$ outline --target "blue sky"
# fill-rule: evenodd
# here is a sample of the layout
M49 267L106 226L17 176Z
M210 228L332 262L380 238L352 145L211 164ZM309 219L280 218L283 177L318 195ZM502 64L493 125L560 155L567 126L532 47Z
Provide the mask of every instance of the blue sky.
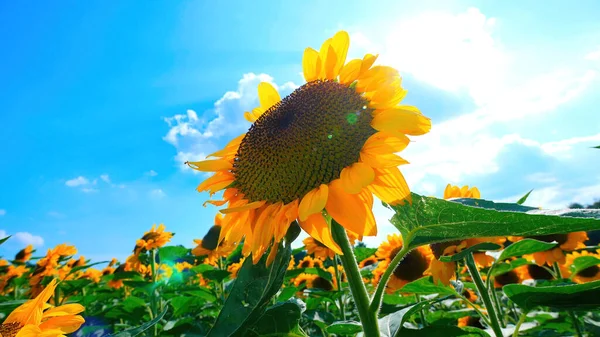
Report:
M517 6L499 2L467 1L379 1L369 5L363 1L243 2L168 1L139 4L134 2L64 1L32 7L10 2L0 4L1 77L0 104L0 233L15 236L0 248L0 254L9 257L30 242L41 252L61 242L75 243L81 254L96 260L127 256L138 238L155 223L163 223L176 234L172 242L192 246L192 239L202 237L213 221L215 209L201 207L208 196L194 190L203 177L180 165L187 159L200 159L249 127L242 118L243 111L256 105L256 85L262 80L274 82L284 95L301 83L301 54L306 46L316 47L340 28L351 34L351 57L380 52L380 63L399 68L409 93L405 102L418 106L434 123L432 133L415 139L403 155L411 164L403 168L412 189L421 194L441 196L446 183L477 185L486 199L515 200L531 188L535 188L528 204L556 209L574 201L586 203L600 197L600 153L588 147L600 144L599 90L600 86L600 3L580 0L576 5L558 1L532 1ZM391 215L379 207L375 208L381 235L368 241L375 244L394 228L385 222Z

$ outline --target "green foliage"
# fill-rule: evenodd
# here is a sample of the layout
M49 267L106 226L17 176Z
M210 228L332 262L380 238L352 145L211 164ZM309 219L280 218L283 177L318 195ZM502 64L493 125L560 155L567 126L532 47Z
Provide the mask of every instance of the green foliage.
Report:
M268 303L281 287L283 283L285 272L288 266L291 254L291 249L289 245L280 244L278 252L271 266L267 267L265 264L267 256L266 253L263 257L255 266L250 258L246 259L244 263L238 272L238 276L225 303L223 308L219 314L213 327L209 332L208 337L222 336L228 336L237 333L242 333L255 321L263 314Z
M596 281L588 283L573 285L562 285L554 286L534 287L517 284L505 285L502 290L510 299L520 307L527 311L539 306L548 307L559 310L580 310L587 311L600 308L600 281Z
M480 329L471 327L460 328L456 326L430 326L422 329L409 329L403 328L397 336L408 337L478 337L476 336L485 337L490 337L490 335L484 331Z
M573 265L571 267L572 277L574 277L578 273L588 268L600 265L600 259L594 256L581 256L577 258L573 261Z
M0 245L1 245L8 240L11 236L7 236L1 239L0 240Z
M440 256L439 260L443 262L454 262L459 261L465 258L469 254L474 253L472 252L493 251L498 250L502 248L502 246L494 243L484 242L472 246L467 248L456 254L448 256Z
M144 332L155 325L156 324L164 317L167 312L167 308L164 311L159 314L155 318L148 322L141 325L141 326L125 330L113 335L109 335L106 337L133 337L141 335Z
M398 331L403 328L402 327L405 321L412 315L418 312L422 308L430 304L434 301L428 300L430 301L423 301L409 306L395 312L382 318L378 321L380 333L381 337L394 337L398 335Z
M418 294L434 294L436 293L440 295L454 295L455 291L451 288L440 283L439 285L434 284L432 277L424 277L409 283L405 285L402 289L403 292Z
M526 236L543 235L600 229L600 221L593 217L600 217L600 212L594 212L587 214L581 212L570 212L561 216L552 216L535 214L526 214L519 211L528 208L515 204L497 204L490 201L475 199L460 199L468 201L478 207L470 207L457 202L452 202L429 197L424 197L413 193L412 197L413 201L412 205L406 204L392 207L396 213L391 221L400 230L407 245L412 248L427 244L453 240L462 240L470 238L500 236ZM509 209L513 211L499 211L495 209ZM586 218L580 218L572 217L579 215Z
M516 202L517 204L522 205L527 199L532 192L534 190L532 189L528 192Z
M165 246L158 249L158 255L160 263L173 264L177 262L181 262L185 261L189 262L193 261L193 257L189 253L191 252L188 248L181 246Z
M257 322L243 335L248 337L253 336L305 336L299 328L299 324L304 304L298 300L293 300L282 303L279 303L267 309Z
M524 239L514 243L509 246L505 249L503 251L497 260L502 261L508 259L512 257L520 256L537 252L546 251L551 249L555 247L558 243L549 243L532 239Z
M359 322L353 321L340 321L334 323L326 328L326 332L341 335L353 335L357 333L362 331L362 326Z
M356 257L356 261L360 262L365 259L369 257L374 255L377 250L377 248L358 247L353 249Z

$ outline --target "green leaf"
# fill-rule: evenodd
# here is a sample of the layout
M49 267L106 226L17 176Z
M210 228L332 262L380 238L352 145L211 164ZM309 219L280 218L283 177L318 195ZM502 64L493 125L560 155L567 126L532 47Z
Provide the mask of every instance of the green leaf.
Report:
M90 284L94 282L93 281L88 279L79 279L77 280L70 280L64 281L60 283L60 289L63 293L64 295L68 295L80 290Z
M531 211L538 210L539 208L529 206L525 206L514 203L505 203L490 201L491 200L468 198L457 198L450 201L450 202L462 204L462 205L499 211L514 212L525 213Z
M194 266L190 271L193 273L197 274L201 274L209 270L215 270L216 268L210 265L206 264L201 264L197 266Z
M411 329L403 328L398 335L404 337L478 337L476 336L485 337L490 337L490 335L484 331L480 329L472 327L468 327L462 328L455 326L439 326L433 325L420 329Z
M164 311L159 314L152 320L141 325L141 326L125 330L113 335L109 335L106 337L134 337L139 335L156 324L164 317L168 310L169 309L165 309Z
M125 311L131 312L135 311L135 310L140 308L144 308L148 305L144 299L134 296L129 296L121 303Z
M369 257L373 255L374 255L377 250L377 248L376 248L357 247L359 248L354 248L354 251L356 258L357 261L360 262Z
M288 300L295 295L295 294L299 289L293 286L286 286L286 287L282 289L277 299L278 302L283 302Z
M69 275L74 273L80 270L86 269L93 266L110 262L111 261L99 261L101 262L97 262L81 266L79 266L75 267L70 270Z
M533 287L516 284L507 285L503 287L504 293L514 302L523 309L527 311L539 306L545 306L560 310L579 310L588 311L600 308L600 281L595 281L583 284L537 287Z
M532 188L529 192L528 192L522 197L517 201L517 204L522 205L527 199L533 190Z
M362 326L359 322L353 321L338 321L327 327L326 330L329 333L340 335L353 335L362 331Z
M564 216L550 216L541 211L530 211L538 214L527 214L516 212L510 212L481 208L481 204L500 205L480 199L460 199L464 200L476 200L469 202L479 203L477 207L466 206L457 202L452 202L429 197L425 197L412 193L412 204L392 206L396 214L391 221L401 232L405 242L411 249L422 245L453 240L462 240L470 238L501 236L526 236L543 235L600 229L600 220L593 217L600 217L600 210L583 210L560 212L544 212L551 214ZM506 204L513 205L513 209L525 207L517 204ZM586 217L582 218L570 217L571 215Z
M228 271L224 270L208 270L202 273L202 274L205 278L216 281L216 282L220 282L227 278L230 274Z
M439 285L434 284L431 276L427 277L423 277L415 281L409 283L404 286L401 291L406 293L423 294L434 294L436 293L440 295L454 295L455 291L451 288L440 283Z
M315 275L318 275L323 278L329 280L327 281L332 281L332 274L320 268L312 267L314 268L300 268L287 271L285 275L286 279L297 277L299 275L303 273Z
M288 302L278 303L265 311L265 312L255 324L249 330L244 336L295 336L298 325L304 305L300 300L293 300Z
M113 274L113 276L112 280L116 281L117 280L133 279L136 278L140 277L140 275L138 272L132 271L124 271L122 272L117 272Z
M600 149L600 145L598 146L593 147L593 148L598 149Z
M572 272L573 277L578 273L588 268L596 266L600 264L600 259L594 256L581 256L577 258L573 261L573 266L571 266Z
M381 337L392 337L396 336L403 325L405 320L422 308L426 306L431 304L434 300L426 300L407 307L386 316L378 320L379 328ZM361 333L357 336L361 336L364 334Z
M268 303L281 287L283 283L286 270L289 264L291 253L291 246L280 244L276 257L269 268L265 264L268 255L266 253L256 265L253 264L252 258L247 258L238 272L238 276L234 282L232 289L224 305L207 337L229 336L235 333L244 333L251 324L255 322L264 312Z
M504 263L504 262L493 265L493 269L492 270L491 275L494 276L500 275L510 271L521 266L523 266L529 264L529 262L524 258L519 258L514 260L513 260L508 263Z
M505 249L499 256L498 261L503 261L512 257L525 255L526 254L531 254L537 252L546 251L551 249L555 247L558 243L549 243L532 239L523 239L523 240L513 243Z
M473 252L489 251L493 251L498 250L502 248L502 246L494 243L487 242L483 242L472 246L463 250L456 254L448 256L440 256L439 260L443 262L454 262L459 261L465 258L469 254Z
M11 236L7 236L1 239L0 240L0 245L1 245L8 240Z
M177 297L175 297L170 300L170 303L173 308L173 317L177 317L189 312L193 309L193 304L195 300L193 297L181 296Z
M182 246L167 246L159 248L158 253L159 258L161 263L166 264L173 264L177 262L181 262L186 260L190 260L191 256L189 255L190 249Z
M186 291L185 294L192 295L190 296L201 298L209 302L213 302L216 300L216 296L209 290L205 288L200 287L196 290Z

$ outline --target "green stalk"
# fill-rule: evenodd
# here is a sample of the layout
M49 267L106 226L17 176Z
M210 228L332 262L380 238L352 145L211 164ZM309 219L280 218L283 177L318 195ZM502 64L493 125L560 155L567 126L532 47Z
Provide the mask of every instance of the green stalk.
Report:
M527 316L527 312L523 312L520 317L515 327L515 329L512 336L514 337L518 337L520 328L523 323L525 322Z
M553 264L553 268L555 275L557 279L562 279L562 274L559 266L557 262L554 262Z
M419 310L419 314L423 328L427 326L427 323L423 310L422 306ZM415 294L415 298L417 303L418 303L422 300L421 299L419 295L420 294Z
M369 310L369 300L367 292L361 276L355 256L344 228L332 219L331 227L334 240L341 248L343 255L339 256L346 274L352 295L357 308L363 329L364 337L380 337L376 311Z
M458 293L456 293L456 296L460 298L467 304L473 308L478 314L486 323L487 324L491 326L490 320L488 318L477 306L462 295Z
M344 295L343 290L340 274L338 268L337 255L338 254L334 255L333 260L335 272L336 281L338 286L338 291L341 292L341 296L339 298L339 307L342 320L345 320L346 315L345 314L345 309L343 295Z
M499 320L499 324L500 323L502 328L506 328L506 324L505 324L503 316L504 316L503 310L500 302L498 298L496 289L493 287L489 288L488 288L492 296L493 301L496 307L497 312Z
M219 283L220 298L223 304L225 301L224 286L224 282L222 278ZM218 258L218 266L219 270L224 270L224 267L222 262L222 258L220 255Z
M568 313L573 322L573 325L575 329L576 335L578 337L583 337L583 333L580 326L579 321L577 317L573 311L568 311Z
M151 304L152 320L157 314L157 307L156 288L157 274L156 261L155 263L156 257L156 249L152 249L151 252L151 261L152 281L152 285ZM153 336L157 336L158 334L157 326L155 323L153 331Z
M476 266L474 258L472 253L469 253L465 259L465 262L468 269L482 299L484 303L485 308L487 309L490 320L491 326L496 336L497 337L503 337L502 330L501 330L497 314L487 289Z
M408 246L404 244L402 248L390 263L383 275L382 275L375 292L370 305L370 310L376 316L379 311L383 297L386 285L393 272L397 266L409 251ZM403 242L410 242L407 238Z

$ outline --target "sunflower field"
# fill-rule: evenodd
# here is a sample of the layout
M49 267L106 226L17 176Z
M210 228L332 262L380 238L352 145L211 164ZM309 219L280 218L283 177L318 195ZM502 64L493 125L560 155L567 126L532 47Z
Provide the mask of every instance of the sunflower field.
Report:
M174 235L165 224L154 225L132 244L132 253L125 261L91 261L78 254L77 247L65 243L43 252L26 246L17 255L0 259L0 337L116 336L250 336L362 336L366 337L441 336L600 336L600 210L592 208L549 210L525 206L529 193L513 203L487 201L476 187L448 185L440 198L412 193L399 168L409 163L397 154L410 144L409 137L427 135L432 123L418 108L400 104L407 93L396 68L376 64L378 55L367 54L361 59L346 60L350 41L347 32L339 31L318 49L306 48L302 60L305 83L284 99L271 84L264 82L258 86L260 106L243 114L250 124L249 130L206 159L187 163L190 169L211 173L197 188L206 207L215 207L214 224L188 247L169 244ZM372 208L376 201L395 213L390 221L398 232L387 235L379 234ZM369 248L363 241L364 237L383 236L381 245ZM0 244L12 238L0 238Z

